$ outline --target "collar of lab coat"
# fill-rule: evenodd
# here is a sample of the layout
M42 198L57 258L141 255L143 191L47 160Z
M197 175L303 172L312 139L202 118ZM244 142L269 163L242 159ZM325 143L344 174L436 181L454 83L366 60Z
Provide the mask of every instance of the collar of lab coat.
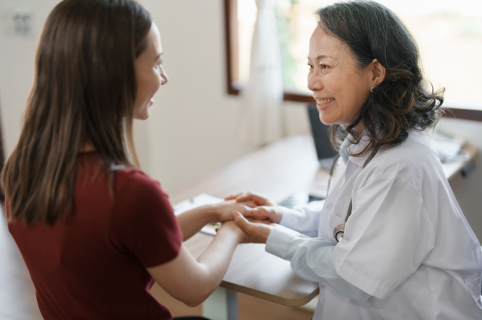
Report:
M349 134L343 142L340 148L340 156L345 164L346 166L349 160L358 166L362 168L369 155L368 153L364 155L356 157L348 155L348 150L353 154L361 152L368 144L370 140L368 136L364 132L359 143L357 144L350 144L350 140L353 140L353 137Z

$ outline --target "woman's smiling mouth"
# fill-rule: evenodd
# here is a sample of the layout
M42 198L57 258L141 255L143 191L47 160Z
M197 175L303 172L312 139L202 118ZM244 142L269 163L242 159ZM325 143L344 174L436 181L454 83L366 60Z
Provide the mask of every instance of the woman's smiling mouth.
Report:
M323 110L330 106L335 99L336 98L328 98L326 99L315 99L317 104L317 109L319 110Z

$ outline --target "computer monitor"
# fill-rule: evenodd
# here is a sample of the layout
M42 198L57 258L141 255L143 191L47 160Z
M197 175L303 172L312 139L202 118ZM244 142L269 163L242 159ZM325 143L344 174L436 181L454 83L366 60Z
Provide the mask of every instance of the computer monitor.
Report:
M307 109L314 142L317 156L321 167L329 172L336 154L331 146L329 136L329 126L322 123L319 118L319 112L316 108L316 104L310 104ZM289 197L278 203L279 205L290 208L296 207L300 205L305 205L309 203L317 204L322 206L322 202L318 202L324 199L322 196L313 194L311 189L311 192L299 191L293 193Z
M319 112L317 109L315 104L310 104L307 109L312 133L316 151L318 159L322 168L329 170L331 166L336 153L333 149L330 142L329 135L329 126L322 123L319 118Z

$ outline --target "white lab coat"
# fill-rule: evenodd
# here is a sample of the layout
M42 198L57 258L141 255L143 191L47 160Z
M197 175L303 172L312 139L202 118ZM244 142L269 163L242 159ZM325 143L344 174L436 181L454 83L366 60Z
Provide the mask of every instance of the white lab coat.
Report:
M266 250L291 261L295 272L306 279L320 279L320 298L313 320L351 319L377 320L394 319L428 320L435 319L482 319L481 287L482 255L479 242L467 222L454 196L442 169L440 162L424 132L410 131L407 140L400 145L386 150L380 150L364 170L363 165L367 157L348 157L346 165L341 159L332 181L332 189L321 211L314 216L309 210L303 210L295 217L283 217L281 224L299 231L308 229L303 220L318 221L318 238L308 238L281 227L274 229L267 242ZM347 223L343 240L330 250L326 249L327 241L334 244L333 229L338 225L344 223L350 199L354 200L352 214ZM341 277L346 285L324 280L333 276ZM353 286L368 294L364 299L359 293L351 294ZM363 140L360 144L354 147L353 153L360 151L367 141ZM331 270L328 256L335 271Z

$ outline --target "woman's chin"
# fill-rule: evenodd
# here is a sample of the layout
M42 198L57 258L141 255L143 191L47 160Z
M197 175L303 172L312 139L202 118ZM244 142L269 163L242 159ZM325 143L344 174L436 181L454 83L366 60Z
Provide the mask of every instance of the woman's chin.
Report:
M137 120L146 120L149 118L150 112L150 108L154 102L151 98L151 101L150 101L141 109L136 108L134 111L134 114L133 118Z
M149 111L145 112L139 119L140 120L146 120L148 119L150 115Z
M320 113L319 111L319 118L322 123L326 125L330 125L335 124L335 121L329 117L321 111Z
M137 120L147 120L149 117L149 109L146 109L146 110L140 113L135 113L133 118Z

